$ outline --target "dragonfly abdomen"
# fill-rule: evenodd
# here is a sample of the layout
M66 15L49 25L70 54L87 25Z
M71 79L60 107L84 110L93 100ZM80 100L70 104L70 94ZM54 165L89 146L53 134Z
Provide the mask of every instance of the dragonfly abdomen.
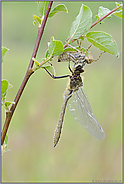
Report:
M53 141L54 147L56 146L60 138L62 128L63 124L65 111L66 109L67 103L69 99L72 95L72 94L73 93L68 90L67 89L64 93L63 98L64 98L62 107L61 112L60 114L58 123L54 133Z
M62 127L63 122L61 121L59 121L55 130L53 139L53 143L54 147L56 146L60 138Z

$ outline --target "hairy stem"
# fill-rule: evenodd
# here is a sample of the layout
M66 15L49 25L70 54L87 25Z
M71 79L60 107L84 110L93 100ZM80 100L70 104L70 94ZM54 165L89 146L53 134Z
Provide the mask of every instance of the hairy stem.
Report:
M45 24L46 26L46 22L51 8L53 1L50 1L43 21L41 27L38 28L38 33L36 41L33 52L31 58L28 68L22 83L18 91L14 101L16 103L14 104L13 104L10 110L6 114L6 119L4 124L2 133L1 138L1 145L3 145L4 140L10 124L10 122L12 118L14 112L17 106L19 100L30 77L34 72L32 69L34 62L32 59L34 57L35 59L38 50L42 35L43 35Z

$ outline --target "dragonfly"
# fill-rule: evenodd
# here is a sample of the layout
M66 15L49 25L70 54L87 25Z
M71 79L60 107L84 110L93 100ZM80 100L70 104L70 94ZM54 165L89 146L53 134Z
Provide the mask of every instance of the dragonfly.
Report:
M94 114L87 96L85 91L83 87L83 78L81 75L84 71L84 67L86 63L88 63L87 59L88 58L84 57L80 60L82 62L76 62L75 60L75 56L71 53L67 54L66 52L65 56L70 58L68 67L71 73L71 75L59 76L57 77L53 75L44 67L44 68L51 77L55 79L69 77L69 83L63 95L63 102L59 119L57 126L54 133L53 142L53 144L54 148L57 144L60 138L62 130L64 119L66 108L67 107L76 121L91 134L96 138L99 140L103 140L105 138L105 134L104 131L101 126L98 122ZM70 64L71 59L74 63L74 65L73 69L71 69ZM66 57L66 61L67 61L67 59ZM59 58L60 60L60 55ZM73 57L73 61L72 59Z
M58 58L58 62L68 61L68 62L72 61L74 64L74 66L78 64L82 64L82 68L87 62L87 64L91 64L94 61L98 61L102 55L104 52L105 54L105 51L101 52L97 59L94 59L92 55L91 50L88 54L87 56L87 54L88 50L92 47L93 43L97 42L95 41L90 45L89 45L87 49L86 48L84 54L81 46L81 41L79 44L79 40L77 40L78 46L80 50L79 50L75 47L71 45L68 42L64 42L69 46L69 48L73 49L73 51L66 51L59 55Z

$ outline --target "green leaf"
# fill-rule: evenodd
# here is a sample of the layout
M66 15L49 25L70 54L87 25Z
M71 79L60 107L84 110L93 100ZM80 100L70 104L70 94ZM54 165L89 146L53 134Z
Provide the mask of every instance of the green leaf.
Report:
M40 17L39 17L35 15L33 15L34 21L33 23L34 25L39 27L41 25L41 21Z
M63 52L71 52L73 51L78 52L76 50L76 49L79 50L80 52L80 50L79 46L74 47L77 48L75 49L70 47L66 47Z
M84 41L85 37L84 36L80 36L82 37L78 38Z
M1 49L1 64L3 62L3 58L8 50L10 49L7 48L2 46Z
M98 15L96 15L96 18L99 19L109 13L111 10L107 9L109 8L105 8L101 6L100 6L98 11ZM114 15L120 18L123 18L123 14L122 10L124 9L120 8L118 9L120 10L117 10L110 15L106 17L107 18L113 17L111 15ZM117 3L116 5L119 6L121 5Z
M35 63L35 67L33 69L34 72L38 69L40 68L40 63L33 57L32 59Z
M55 56L56 56L60 55L63 51L63 45L61 41L53 39L55 38L53 37L51 37L50 43L48 48L50 57Z
M99 16L99 19L109 13L111 11L107 8L103 8L105 7L100 6L98 12L98 13L97 17L98 15L97 20L98 18ZM112 16L110 15L105 18L110 18Z
M61 41L57 40L53 42L55 42L54 52L53 50L53 56L57 56L61 54L63 51L63 45Z
M111 35L107 33L98 31L93 31L95 32L88 32L86 36L87 40L90 42L96 47L103 51L107 52L111 54L115 54L117 56L119 55L118 48L117 44L115 40L113 40Z
M8 140L8 138L7 133L4 140L4 144L7 144Z
M8 137L6 134L3 145L1 145L1 154L2 154L7 151L11 151L7 149Z
M120 4L117 2L115 2L115 3L117 7L120 6L121 6L119 9L114 12L113 11L113 15L114 15L122 19L123 17L123 4L122 3Z
M47 49L45 53L45 57L47 58L50 57L49 53L49 49Z
M2 97L5 97L8 89L12 87L13 87L8 81L4 79L5 80L1 80L1 93Z
M123 19L123 11L122 10L118 10L118 11L113 12L113 16L114 15L122 19Z
M86 6L82 4L81 9L80 7L80 11L78 15L72 24L72 26L70 32L70 37L74 39L76 39L82 35L83 33L83 35L87 33L86 32L90 29L92 22L92 12L89 7Z
M68 47L66 47L63 52L77 52L74 48ZM82 47L81 48L78 46L75 47L75 48L80 51L83 51L83 54L86 50L86 49ZM86 52L86 55L88 55L88 52Z
M117 2L115 2L115 3L117 7L121 5L122 5L119 9L123 10L121 9L123 9L123 5L121 1L121 4Z
M13 102L6 101L5 104L6 110L10 105L15 104L14 100Z
M37 2L38 6L39 16L40 14L41 20L43 20L48 6L49 2L50 1L39 1L41 2Z
M53 38L52 36L48 47L48 53L50 54L48 54L51 58L52 56L54 51L55 45L55 41L54 43Z
M66 47L63 52L70 52L75 51L76 53L76 50L70 47Z
M58 4L60 5L55 6L51 11L49 15L49 17L51 17L55 15L57 13L61 11L68 13L68 11L67 7L63 4Z
M35 62L36 66L39 66L41 64L34 58L31 59Z
M1 92L2 96L5 96L8 88L9 86L9 82L6 80L2 80L1 83Z
M95 15L96 19L99 20L99 16L97 15Z

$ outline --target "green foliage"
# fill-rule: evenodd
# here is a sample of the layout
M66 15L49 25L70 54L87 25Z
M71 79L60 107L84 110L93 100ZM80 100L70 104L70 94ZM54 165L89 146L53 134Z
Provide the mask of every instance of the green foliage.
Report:
M2 80L1 83L1 94L4 98L5 97L9 86L9 82L6 80Z
M32 58L32 59L35 63L38 68L40 64L35 58L34 58Z
M48 44L48 48L45 54L45 58L42 58L41 61L42 61L41 63L39 62L34 58L32 58L35 63L36 66L35 67L33 70L35 71L40 68L42 68L43 65L49 61L52 61L52 59L54 56L58 56L62 53L64 49L63 44L61 41L53 39L55 38L53 37L51 37L50 42ZM47 66L47 69L52 71L52 73L55 73L54 68L51 66ZM46 67L45 65L44 67Z
M75 49L70 47L66 47L63 52L68 52L77 51ZM79 46L74 47L78 50L84 51L82 52L84 53L86 49L82 47L80 49Z
M111 54L116 54L114 55L119 56L118 51L118 47L116 41L112 39L112 37L110 34L100 31L89 32L90 27L91 29L92 21L92 12L89 7L85 6L87 5L82 4L80 9L79 13L73 22L70 31L70 35L68 43L72 40L70 39L76 39L74 40L81 39L83 42L85 38L96 47L103 51L107 52ZM48 48L45 54L45 58L43 58L41 59L42 63L38 62L34 57L33 59L36 65L34 71L38 69L38 68L42 68L43 65L49 61L52 61L53 57L58 56L63 52L75 51L75 49L68 47L64 49L62 42L58 40L55 40L54 37L51 37L50 41L48 44ZM59 4L52 9L49 15L49 17L50 17L54 16L57 12L62 11L68 12L68 11L65 5L61 4ZM98 16L97 14L96 18L99 19L109 13L111 11L107 8L103 8L105 7L100 6L98 12ZM49 4L45 2L39 2L38 4L39 8L38 8L40 13L40 17L44 17L46 8L46 4L47 6ZM34 17L35 23L36 25L40 25L42 23L41 19L37 16L33 15ZM54 68L49 65L46 69L51 70L52 73L54 73ZM86 48L82 48L82 51L85 52ZM110 15L106 17L109 18L113 17ZM79 46L75 47L79 50L80 50ZM121 10L120 8L119 13ZM119 6L119 4L116 5Z
M13 104L15 104L15 102L11 102L7 101L5 103L5 107L8 111L8 107Z
M1 64L3 61L3 57L4 57L6 53L9 49L5 47L1 47Z
M13 103L15 102L8 102L6 101L6 97L8 89L12 87L12 86L8 81L4 79L5 80L1 80L1 107L2 105L5 109L5 111L7 111L10 109L8 107ZM8 137L6 134L3 145L1 147L1 155L4 151L5 152L10 150L7 150L7 147ZM6 53L9 49L5 47L1 47L1 64L3 61L3 59Z
M121 10L117 11L112 14L116 16L119 18L123 19L123 11Z
M122 9L123 6L120 7L120 8L113 13L113 15L117 16L117 17L122 19L123 17L123 7ZM115 3L118 8L120 5L123 5L118 3L119 2L115 2Z
M4 79L2 80L1 81L1 104L5 109L5 111L9 111L9 106L15 102L12 102L6 101L6 97L8 89L12 87L12 85L8 82L9 81ZM7 47L2 47L2 53L1 51L2 59L3 61L3 57L9 49L5 48Z
M39 16L35 15L33 15L34 20L33 23L34 25L40 27L42 24L42 22L44 18L46 12L49 2L50 1L39 1L41 2L37 2L38 8Z
M50 43L48 48L49 54L50 59L52 56L56 56L60 55L63 51L63 45L61 41L53 39L55 38L53 37L51 37Z
M53 37L51 37L50 42L48 44L48 48L45 55L46 59L44 62L45 63L52 59L54 56L58 56L63 52L64 46L63 48L63 43L61 41L53 39L55 38Z
M6 145L8 142L8 136L6 134L4 142Z
M39 1L41 2L37 2L38 6L38 10L41 20L43 20L48 6L49 2L50 1Z
M98 20L102 17L104 16L110 12L112 11L107 8L103 8L105 7L100 6L98 11L98 15L96 15L96 17ZM123 18L123 9L122 8L118 8L120 9L115 11L116 12L111 13L111 15L109 15L105 18L111 18L112 16L113 15L114 15L120 18ZM118 6L120 6L120 4L118 3L115 4Z
M109 13L111 11L107 8L103 8L105 7L100 6L98 11L98 15L96 15L96 17L98 20L102 17ZM105 18L110 18L112 16L110 15Z
M70 47L66 47L63 52L69 52L74 51L76 50ZM76 48L77 48L77 47L76 46Z
M55 15L57 13L61 11L68 13L68 11L67 7L63 4L60 4L56 6L50 11L49 17L51 17Z
M12 102L6 101L6 97L8 89L12 87L12 86L8 81L4 79L5 80L1 80L1 105L4 106L5 110L5 111L9 111L9 106L15 102Z
M11 151L7 149L8 138L7 134L6 134L3 145L1 147L1 156L4 152L9 151Z
M70 32L70 37L74 39L80 38L79 37L83 34L84 34L90 29L92 22L92 12L89 7L86 6L82 4L82 6L81 7L78 15L72 24L72 26Z
M93 31L95 32L91 32L87 33L86 37L89 42L93 43L93 45L103 51L107 52L111 54L115 54L117 56L119 55L118 51L118 47L116 41L112 39L112 36L107 33L100 31Z
M118 47L116 41L111 38L113 37L109 34L101 31L88 32L91 27L92 23L92 12L89 7L83 4L82 4L79 12L77 16L73 22L70 31L69 43L71 39L75 39L76 40L80 38L83 42L85 38L96 47L103 51L107 52L111 54L115 54L116 56L120 55L118 53ZM46 63L50 61L52 61L53 57L59 56L62 52L73 51L74 51L74 49L69 47L65 49L64 50L63 43L59 40L55 40L53 36L52 36L49 43L48 44L48 48L45 54L45 58L41 58L41 62L38 61L34 58L32 58L35 63L35 66L34 71L35 71L40 68ZM49 3L48 1L39 1L41 2L37 2L38 6L38 8L39 16L35 15L33 15L34 21L34 25L39 26L37 27L41 26L44 17ZM7 93L8 88L10 88L10 84L7 80L3 80L1 83L2 87L2 103L6 109L7 110L10 105L15 102L5 102L5 98ZM57 4L51 11L49 15L49 17L53 17L55 14L61 11L68 13L68 11L67 7L63 4ZM105 7L100 6L98 12L97 19L99 19L109 13L111 11L107 8L103 8ZM122 17L122 7L115 12L111 15L115 15L119 17ZM5 54L8 50L6 47L2 47L2 61ZM55 73L54 69L52 66L48 65L49 66L45 66L51 73ZM120 6L120 4L116 2L116 6ZM113 16L109 15L107 18L111 18ZM85 48L82 48L83 52L85 51ZM75 47L78 48L79 50L79 47Z
M72 24L72 26L70 32L70 37L68 43L69 43L71 39L75 39L75 40L79 38L79 39L84 40L86 37L89 42L93 43L93 45L103 51L107 52L111 54L115 54L118 58L119 55L118 48L116 41L111 38L113 37L109 34L101 31L97 32L98 31L92 32L88 32L91 27L92 21L92 12L89 7L86 6L82 4L81 8L80 9L79 13L75 20ZM110 10L101 6L100 5L98 12L97 19L99 19L104 16L110 12ZM113 17L110 15L106 17L109 18ZM117 10L114 14L113 12L114 15L118 13ZM123 10L121 9L120 9L119 12Z
M38 8L39 16L35 15L33 15L34 20L33 23L34 25L40 27L42 24L42 22L44 18L46 12L49 2L50 1L39 1L41 2L37 2L38 6ZM55 6L50 12L48 17L52 17L57 13L61 11L68 13L68 11L67 7L63 4L58 4L60 5Z
M93 43L93 45L103 51L107 52L111 54L115 54L116 56L120 55L118 53L118 49L117 44L113 39L112 41L112 36L109 34L101 31L97 32L88 32L91 27L92 23L92 12L89 7L85 6L87 5L82 4L79 13L73 22L70 31L69 41L70 43L71 39L79 39L84 40L86 37L89 42ZM50 60L51 61L54 56L56 56L60 55L63 51L63 45L61 41L53 39L55 38L53 37L52 36L45 56L46 59L42 59L43 63L43 64L49 61ZM59 4L52 9L49 15L49 17L50 17L54 16L57 12L62 11L68 12L67 8L65 5L61 4ZM109 13L110 11L112 11L107 8L100 6L98 11L98 15L96 15L96 17L98 20L102 17ZM48 2L38 2L39 9L38 7L38 9L40 13L40 17L44 17L46 8L48 4ZM114 15L121 17L122 9L121 7L119 10L108 16L105 18L111 18L113 14ZM42 22L40 18L38 16L34 15L35 25L40 25ZM69 48L67 48L66 51L72 51L75 49ZM118 6L120 6L119 2L115 4ZM36 66L37 64L35 60Z
M39 27L41 25L41 21L40 17L36 16L38 15L33 15L34 20L33 23L34 25Z
M48 65L43 64L45 63L45 60L46 59L42 58L42 61L44 61L44 63L40 64L35 58L32 58L35 63L36 67L35 65L34 70L35 71L40 68L44 69L44 67L51 73L54 75L55 75L55 70L53 66L46 64Z

